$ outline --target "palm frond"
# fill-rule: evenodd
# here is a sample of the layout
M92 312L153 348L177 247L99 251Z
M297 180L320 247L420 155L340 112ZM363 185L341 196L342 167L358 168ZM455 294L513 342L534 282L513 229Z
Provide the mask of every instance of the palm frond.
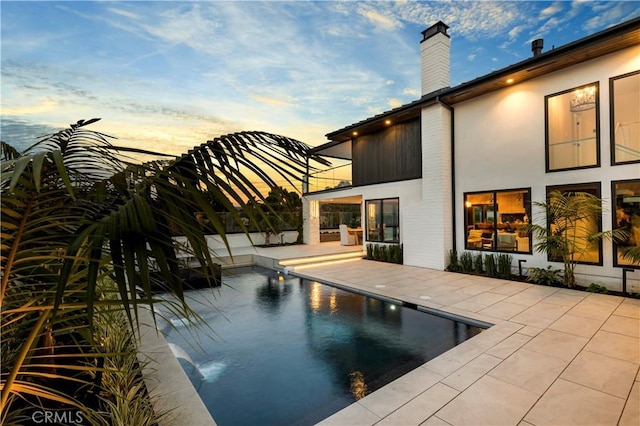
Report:
M213 139L176 158L137 164L122 154L148 150L122 149L114 145L110 136L86 128L99 119L79 121L68 128L38 141L21 154L3 142L0 189L2 193L2 282L0 292L2 311L2 415L21 394L60 402L64 396L56 396L40 384L66 375L78 381L70 372L84 370L68 364L64 346L53 344L53 335L67 339L80 351L86 343L88 351L95 349L93 319L97 307L118 305L123 311L130 326L137 322L137 306L156 304L153 287L159 280L176 302L173 308L188 317L192 312L186 302L174 235L176 228L186 237L194 256L207 271L215 266L215 260L206 243L201 214L226 243L225 229L218 216L221 207L241 223L240 213L252 219L269 219L264 210L252 208L254 200L263 200L267 192L259 189L261 184L270 189L278 187L278 179L293 185L301 180L308 167L327 162L312 154L311 148L298 140L263 132L241 132ZM107 275L113 278L118 296L109 302L102 300L99 284ZM59 366L67 373L54 372Z

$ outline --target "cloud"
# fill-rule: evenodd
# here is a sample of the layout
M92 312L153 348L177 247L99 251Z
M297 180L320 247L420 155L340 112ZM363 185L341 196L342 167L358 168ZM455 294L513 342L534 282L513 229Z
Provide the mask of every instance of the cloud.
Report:
M414 97L419 96L420 96L420 90L412 88L404 88L402 94L405 95Z
M135 19L139 19L138 15L125 10L114 8L107 8L107 10L115 14L128 18Z
M10 144L19 151L23 151L43 137L54 133L62 129L57 127L40 124L35 124L22 117L9 117L3 116L0 122L0 139L5 142Z
M470 61L474 61L476 57L476 54L474 53L467 55L467 60Z
M388 104L392 109L397 108L403 105L403 103L401 100L397 99L393 98L395 99L390 99L388 102Z
M583 26L583 29L587 31L596 31L600 29L605 28L613 24L618 22L620 18L624 15L623 7L620 4L619 6L607 9L608 10L599 11L599 14L588 20L587 20Z
M547 7L541 11L541 15L545 16L557 14L563 10L563 6L560 2L556 2L550 6Z
M385 84L388 85L392 85L394 84L394 80L390 79L386 81Z
M391 11L385 7L384 3L369 3L361 2L356 12L365 18L377 28L386 31L390 31L402 27L401 21L397 19ZM374 6L384 6L381 8L374 11Z
M508 35L510 40L512 40L518 37L522 31L526 28L525 25L518 25L509 30Z
M59 105L54 101L50 99L46 98L40 98L42 99L37 99L35 103L30 105L17 106L13 107L3 107L2 112L3 116L23 116L41 114L46 112L50 112L56 109Z
M256 101L270 105L279 106L295 106L294 104L278 99L268 97L259 95L251 95L251 98L255 99Z

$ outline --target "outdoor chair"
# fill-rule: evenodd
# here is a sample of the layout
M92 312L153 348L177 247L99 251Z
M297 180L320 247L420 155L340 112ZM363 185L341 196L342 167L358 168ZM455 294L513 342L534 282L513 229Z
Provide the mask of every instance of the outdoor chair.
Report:
M348 231L348 229L347 225L343 224L342 223L339 227L340 235L340 239L341 245L356 245L356 236Z

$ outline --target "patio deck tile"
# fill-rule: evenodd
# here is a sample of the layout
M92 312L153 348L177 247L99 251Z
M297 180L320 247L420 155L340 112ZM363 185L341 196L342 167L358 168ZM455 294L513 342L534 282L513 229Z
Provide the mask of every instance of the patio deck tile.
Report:
M462 367L477 357L482 353L482 349L470 343L470 339L459 345L431 360L419 368L434 372L443 377L445 377Z
M488 315L493 317L502 319L507 320L524 311L528 307L521 305L507 302L503 300L485 308L479 311L480 313Z
M524 290L503 300L506 302L522 305L529 307L534 305L544 299L546 296L538 294L533 294L529 293Z
M461 301L466 300L472 297L472 295L464 293L457 291L449 292L451 291L445 291L441 293L433 296L432 297L432 301L446 305L452 305ZM431 296L429 293L426 294Z
M485 375L443 408L436 413L438 417L454 425L513 425L518 423L525 415L538 399L538 395L490 376Z
M576 316L569 314L565 314L556 321L551 324L548 328L554 330L567 333L578 336L590 338L599 330L603 323L603 319L594 319Z
M458 391L441 383L437 383L432 387L428 389L380 421L377 425L391 425L404 426L409 424L413 425L421 423L425 421L431 416L459 394Z
M419 426L451 426L451 425L435 415L430 417L426 421L420 424Z
M640 419L640 382L636 381L633 386L623 411L619 424L621 426L638 426L638 419Z
M614 358L620 359L638 364L640 363L640 339L615 333L611 333L606 331L599 331L590 341L585 348L586 351L594 352Z
M501 359L487 354L482 354L441 381L443 383L459 391L463 391L501 362Z
M636 338L640 337L640 318L637 319L635 318L617 315L615 314L608 318L608 319L602 327L601 330L621 334Z
M504 359L508 357L525 344L530 341L532 337L519 333L515 333L492 348L485 353L499 358Z
M535 425L592 425L596 426L617 424L619 418L625 403L624 399L615 397L606 393L600 392L559 378L536 404L526 416L524 420Z
M328 426L371 426L378 422L380 418L365 408L365 407L358 403L354 403L318 423L317 425Z
M613 314L627 317L636 318L636 319L640 318L640 299L625 299L614 312Z
M358 403L380 418L385 417L440 381L442 376L430 370L422 368L417 368L392 382L359 400Z
M532 326L526 326L519 330L519 333L524 334L528 336L534 337L538 335L539 333L543 331L543 329L541 328L536 327Z
M530 285L525 283L506 281L500 281L504 284L493 288L488 292L510 296L511 296L529 288Z
M547 329L542 331L522 348L559 358L566 361L571 361L584 347L589 342L587 338L576 336L569 334Z
M628 397L640 365L625 361L586 351L583 351L573 360L566 370L562 373L561 378L597 390L622 398Z
M621 302L612 298L610 301L600 298L595 298L590 295L584 299L568 311L569 314L593 319L600 319L605 320L617 309Z
M573 307L585 298L586 296L578 293L574 291L571 293L562 292L562 290L550 295L544 299L544 302L551 303L563 306L569 307Z
M522 349L517 351L499 365L489 372L488 375L540 395L542 395L559 376L568 364L568 361L525 349Z

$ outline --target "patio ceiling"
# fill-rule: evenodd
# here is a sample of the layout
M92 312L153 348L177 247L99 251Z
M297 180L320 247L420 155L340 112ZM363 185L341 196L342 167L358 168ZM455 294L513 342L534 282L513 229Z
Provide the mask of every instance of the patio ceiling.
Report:
M334 197L326 199L322 199L318 200L320 203L329 204L361 204L362 202L362 196L350 196L346 197Z

